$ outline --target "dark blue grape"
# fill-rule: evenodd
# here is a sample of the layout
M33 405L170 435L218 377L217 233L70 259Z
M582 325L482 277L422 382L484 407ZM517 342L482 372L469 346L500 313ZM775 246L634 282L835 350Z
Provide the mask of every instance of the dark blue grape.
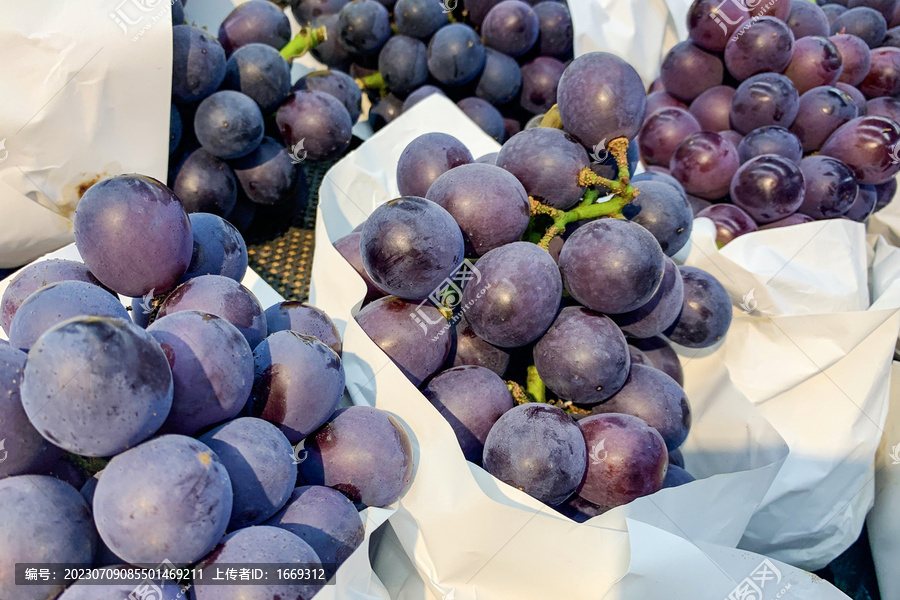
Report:
M226 63L225 53L218 40L207 32L199 28L186 25L181 25L173 27L173 40L172 95L177 103L193 103L205 98L217 90L225 77Z
M867 218L871 215L877 202L878 194L873 185L860 185L857 195L853 203L848 210L843 216L851 220L859 222L865 222Z
M215 215L206 213L197 213L189 216L192 228L194 247L191 262L183 280L203 275L221 275L239 282L244 278L248 265L248 256L245 242L236 228L227 221Z
M370 108L368 121L374 132L378 131L401 114L403 110L403 101L392 94L388 94L379 100Z
M885 38L887 30L887 24L883 15L876 10L867 6L859 6L850 9L836 17L831 26L831 35L844 33L854 35L862 39L872 49L877 48Z
M293 92L276 112L276 122L286 144L297 151L303 150L311 160L320 161L335 159L347 149L351 140L353 123L347 110L340 100L327 93L313 90Z
M564 59L568 57L572 50L573 36L572 19L566 4L554 1L543 1L534 5L534 11L539 20L540 32L537 44L541 55Z
M264 126L262 113L254 100L242 93L230 90L224 90L215 93L203 100L197 109L194 120L194 129L198 140L205 149L214 155L224 159L232 159L247 155L258 147L264 136Z
M479 97L493 104L504 104L514 99L522 85L522 72L517 62L512 58L491 48L487 48L485 66L479 77L475 93Z
M695 481L695 478L681 467L670 464L665 477L662 488L668 488L677 487ZM801 1L806 2L806 0L802 0Z
M183 128L182 120L179 112L173 103L170 110L170 129L169 152L170 155L174 153L181 140Z
M277 5L266 0L251 0L238 6L223 20L218 32L218 38L228 56L239 48L249 44L256 43L266 44L278 50L284 47L290 40L291 34L290 23L287 17Z
M388 9L382 4L376 0L353 0L345 5L340 11L337 25L340 42L346 49L355 54L364 55L374 54L382 48L391 36L391 29Z
M378 66L387 87L392 93L403 96L424 84L428 80L427 51L425 43L415 38L402 35L398 35L391 38L384 46L378 56Z
M427 60L428 70L435 79L444 84L454 86L465 84L476 78L484 67L486 60L486 52L479 36L469 25L454 23L443 27L434 34L429 43L427 51Z
M488 135L497 141L501 141L505 135L505 125L503 117L499 111L489 102L479 97L469 97L461 100L457 103L460 109L471 119Z
M623 216L647 229L656 239L665 254L671 256L678 252L689 240L692 228L693 214L685 196L670 184L657 181L637 181L632 185L641 192L633 201L622 209Z
M424 40L428 39L439 29L449 21L441 3L433 0L397 0L393 10L395 23L400 34Z
M684 379L683 370L678 355L663 337L658 336L653 338L632 340L632 343L651 361L651 365L667 374L675 380L680 386L684 386Z
M297 184L305 186L305 176L294 159L282 145L271 138L265 137L257 148L247 155L231 162L235 174L248 198L254 202L266 205L273 205L288 200L296 190Z
M419 136L409 143L400 156L397 167L397 184L401 195L424 197L432 184L441 174L459 165L471 163L473 158L467 147L454 137L443 133L428 133Z
M346 108L353 123L357 121L361 114L361 90L352 77L343 72L335 70L328 70L324 71L314 71L302 77L293 85L292 90L299 91L308 89L323 92L331 95L338 99Z
M566 68L565 64L554 58L541 56L521 66L522 84L520 102L521 107L532 114L536 114L548 111L557 101L559 81Z
M404 112L410 109L414 105L425 98L433 94L437 94L446 97L446 94L441 89L431 85L424 85L409 94L403 104L402 111Z
M681 266L679 269L683 279L685 298L684 306L678 319L665 333L666 337L673 342L692 348L703 348L711 346L723 338L730 327L732 315L731 301L724 287L711 275L705 271L694 267Z
M181 202L188 213L204 212L224 216L231 212L237 200L237 183L232 169L222 160L200 147L186 155L175 174L172 190Z
M503 0L489 10L481 26L481 32L486 46L491 47L510 56L517 57L527 52L534 46L540 32L540 24L537 15L530 5L520 0Z
M341 43L338 32L339 14L329 14L313 19L312 27L326 27L326 40L310 50L312 56L327 66L332 69L349 69L353 59L353 55ZM338 0L340 5L336 8L338 12L346 4L346 0Z
M660 334L673 324L680 314L684 298L684 290L681 275L673 261L666 256L665 263L665 272L660 286L649 302L632 312L614 315L613 319L626 335L635 338L649 338Z
M285 60L276 49L266 44L254 43L239 48L232 54L227 63L223 88L239 91L253 99L264 113L272 112L287 96L291 86L290 68Z
M314 22L321 17L336 16L347 2L349 0L304 0L302 1L290 1L290 7L293 14L298 23L302 26ZM328 38L332 37L329 31Z

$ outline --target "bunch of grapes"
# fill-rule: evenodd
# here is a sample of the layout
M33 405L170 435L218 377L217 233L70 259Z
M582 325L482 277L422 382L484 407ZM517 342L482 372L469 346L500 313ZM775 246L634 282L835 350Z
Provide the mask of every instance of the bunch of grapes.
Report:
M358 508L389 505L398 499L412 476L411 440L402 425L387 413L371 407L339 407L345 389L341 339L332 320L320 309L298 302L283 302L264 309L254 294L241 284L248 262L245 242L232 224L213 213L188 214L179 198L162 183L145 176L125 175L95 183L83 196L74 215L75 243L84 261L46 260L29 265L13 277L0 302L0 324L10 337L0 348L0 438L6 447L0 465L0 596L6 600L56 598L63 585L15 586L13 563L70 563L103 566L175 564L213 570L222 563L288 563L322 567L328 579L361 542L365 533ZM130 597L131 590L108 586L93 587L87 579L61 592L63 600ZM253 598L312 598L319 585L253 585ZM246 598L247 586L204 586L195 580L196 600ZM172 600L183 595L177 585L160 583ZM115 294L134 298L130 315Z
M539 125L513 135L497 153L475 158L458 139L443 133L428 133L415 138L402 152L395 172L401 196L380 206L356 229L333 245L367 283L366 301L355 320L450 423L465 457L501 480L580 520L690 479L678 451L690 432L691 414L678 358L669 341L692 348L707 348L722 339L730 326L732 309L728 293L713 276L697 268L677 266L670 258L689 241L693 215L685 193L677 182L634 174L628 150L644 119L646 95L635 69L609 53L596 52L574 59L559 79L558 100Z
M896 175L900 164L900 1L865 0L816 4L802 0L745 3L734 1L695 0L687 16L690 39L674 46L662 63L660 78L651 85L647 113L638 138L641 158L653 176L669 182L673 176L687 193L696 215L709 218L716 224L719 247L748 232L820 220L841 218L861 222L890 203L897 189Z

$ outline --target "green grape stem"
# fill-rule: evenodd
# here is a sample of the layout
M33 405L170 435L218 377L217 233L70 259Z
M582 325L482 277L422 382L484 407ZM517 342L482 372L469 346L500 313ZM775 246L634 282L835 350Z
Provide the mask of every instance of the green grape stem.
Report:
M363 90L369 90L378 91L381 96L385 96L387 93L387 87L382 75L380 72L375 72L365 76L360 77L355 80L358 86Z
M314 28L303 27L296 36L285 45L280 51L283 58L290 64L294 59L304 55L311 49L327 40L327 32L325 26Z

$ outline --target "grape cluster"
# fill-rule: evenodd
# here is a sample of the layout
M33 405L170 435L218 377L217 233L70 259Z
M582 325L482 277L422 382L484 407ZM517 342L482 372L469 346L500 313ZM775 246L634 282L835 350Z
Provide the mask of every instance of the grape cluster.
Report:
M900 165L900 2L867 0L816 4L803 0L778 0L764 4L695 0L688 15L689 40L676 44L663 60L659 77L650 87L647 114L637 139L641 157L650 174L673 176L688 195L696 216L708 217L716 224L719 247L748 232L820 220L841 218L861 222L890 203L898 186L895 177Z

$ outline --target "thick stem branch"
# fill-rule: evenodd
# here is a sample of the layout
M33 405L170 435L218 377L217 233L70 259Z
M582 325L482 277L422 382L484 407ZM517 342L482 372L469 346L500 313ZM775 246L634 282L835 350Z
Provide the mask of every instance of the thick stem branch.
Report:
M290 64L294 58L302 56L312 48L327 40L327 34L325 26L315 28L303 27L296 36L281 49L280 53L285 60Z

